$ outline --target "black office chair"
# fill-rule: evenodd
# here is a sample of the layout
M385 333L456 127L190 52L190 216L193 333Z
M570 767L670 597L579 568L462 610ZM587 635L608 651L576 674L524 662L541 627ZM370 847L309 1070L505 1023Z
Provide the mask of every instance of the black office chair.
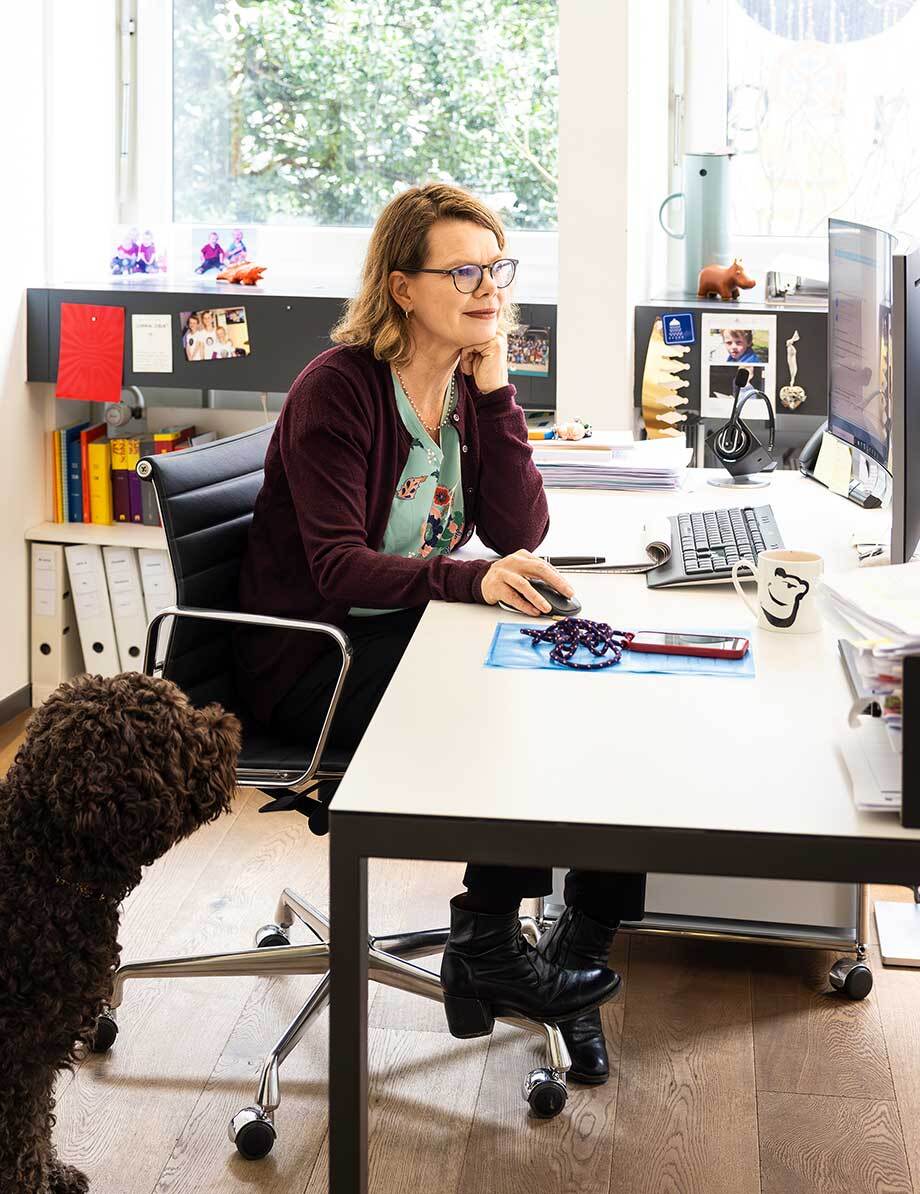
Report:
M333 625L240 613L237 607L237 585L255 500L262 484L264 457L273 427L267 427L175 453L142 458L136 469L143 479L153 478L177 587L177 605L159 612L148 628L145 670L174 680L197 706L215 701L242 717L243 744L237 767L238 783L273 792L293 793L301 807L306 802L312 828L325 829L324 802L311 800L320 788L337 784L349 761L347 754L327 748L328 735L351 658L351 647L345 634ZM118 1030L114 1011L121 1005L125 981L146 978L238 976L321 975L321 981L265 1060L255 1103L239 1111L230 1121L229 1134L244 1158L264 1158L276 1140L274 1113L280 1102L280 1066L329 997L329 919L294 891L286 888L279 898L274 922L255 932L256 948L227 954L130 962L118 968L109 1009L98 1022L94 1047L98 1053L112 1047ZM243 623L325 635L337 643L342 653L341 671L318 741L298 749L282 743L246 720L236 688L231 637L234 627ZM437 1001L443 998L438 975L410 961L442 949L449 932L446 928L368 938L370 979ZM523 1094L537 1115L549 1118L561 1112L566 1100L566 1074L571 1061L558 1028L511 1018L510 1022L547 1037L547 1064L527 1075ZM296 917L318 938L318 944L290 945L287 932ZM535 943L540 926L531 918L521 918L525 933Z

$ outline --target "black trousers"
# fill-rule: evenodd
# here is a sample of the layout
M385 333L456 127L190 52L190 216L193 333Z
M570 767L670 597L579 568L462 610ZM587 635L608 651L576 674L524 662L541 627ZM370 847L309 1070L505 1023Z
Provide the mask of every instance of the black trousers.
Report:
M352 642L353 658L330 733L329 745L348 750L356 749L396 669L425 608L421 607L381 615L347 618L345 630ZM339 671L341 656L337 647L330 642L308 671L277 704L271 726L276 733L292 742L313 741L319 734ZM615 924L622 920L639 920L644 912L645 874L570 870L565 881L565 903L604 923ZM468 864L463 878L472 905L481 911L504 912L516 907L522 898L547 895L553 890L551 869Z

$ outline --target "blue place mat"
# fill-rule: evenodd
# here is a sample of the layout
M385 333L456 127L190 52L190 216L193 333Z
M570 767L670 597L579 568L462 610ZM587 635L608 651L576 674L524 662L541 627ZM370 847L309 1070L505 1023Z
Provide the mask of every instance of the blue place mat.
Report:
M609 675L647 673L748 678L753 678L755 674L752 645L746 654L739 660L713 659L693 656L624 651L620 662L612 667L600 669L597 674ZM547 643L535 643L530 637L520 633L521 623L502 623L497 624L485 663L487 667L522 669L546 669L570 672L575 671L551 660L549 656L551 645ZM694 628L682 628L689 633L724 634L750 638L749 631L733 629ZM578 662L590 662L596 658L586 648L580 647L575 657Z

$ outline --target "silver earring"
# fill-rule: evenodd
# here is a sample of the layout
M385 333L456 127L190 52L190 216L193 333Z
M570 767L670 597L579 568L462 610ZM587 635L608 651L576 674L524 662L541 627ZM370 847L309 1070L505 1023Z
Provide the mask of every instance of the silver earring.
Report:
M410 309L405 309L404 312L405 317L408 321L408 319L410 315Z

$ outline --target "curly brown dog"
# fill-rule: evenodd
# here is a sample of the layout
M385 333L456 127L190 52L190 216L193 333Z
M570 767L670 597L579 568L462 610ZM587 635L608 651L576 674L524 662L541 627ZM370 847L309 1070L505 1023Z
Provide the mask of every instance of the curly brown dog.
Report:
M0 1035L3 1075L0 1085L0 1194L81 1194L89 1188L86 1176L58 1159L52 1144L54 1082L58 1071L76 1063L79 1048L92 1042L95 1023L110 994L112 973L121 954L117 939L120 901L140 882L142 869L195 829L229 809L240 742L238 721L216 705L197 710L171 682L131 672L107 679L85 675L60 686L31 718L26 738L0 788Z

